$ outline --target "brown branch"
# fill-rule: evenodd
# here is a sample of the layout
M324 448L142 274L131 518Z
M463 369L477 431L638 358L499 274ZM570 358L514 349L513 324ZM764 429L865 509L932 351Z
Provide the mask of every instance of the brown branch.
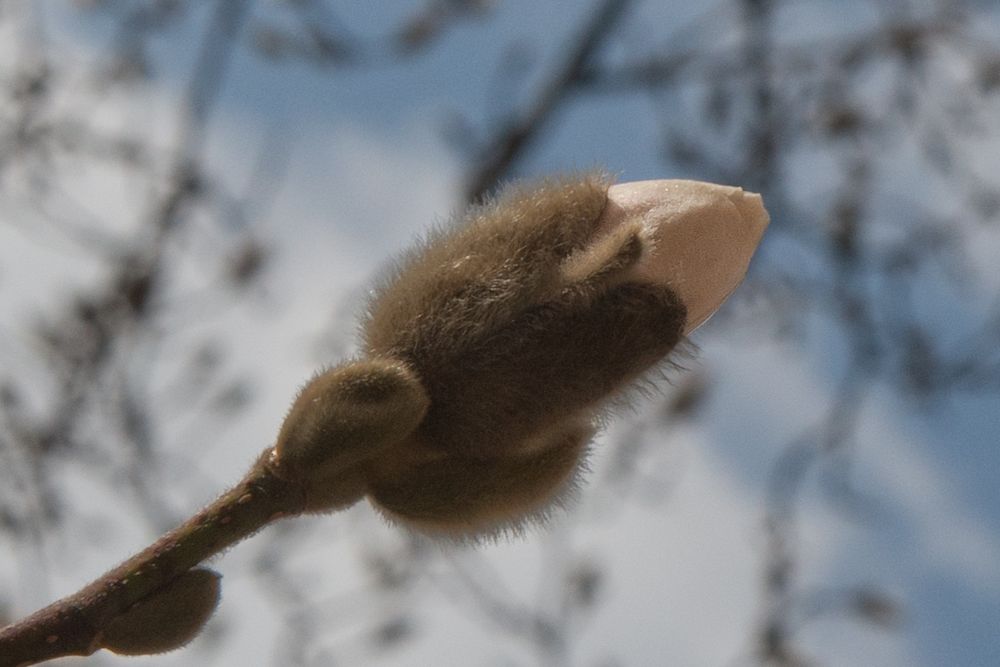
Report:
M71 655L89 656L101 648L102 633L109 623L151 594L163 588L196 565L258 531L273 520L302 513L304 497L301 485L282 479L274 473L270 463L272 451L265 451L242 481L183 524L159 538L156 542L76 593L62 599L19 621L0 630L0 667L19 667Z
M514 162L520 156L568 94L575 84L629 5L629 0L603 0L595 11L561 65L557 67L529 110L518 120L504 128L483 152L478 165L474 168L466 189L467 201L474 202L480 200L503 179L508 176Z
M626 94L667 87L686 82L702 82L706 80L740 80L762 74L747 57L748 46L744 41L725 48L707 48L703 46L652 55L619 65L609 66L588 65L580 71L574 83L577 91L593 94ZM867 62L878 62L875 57L897 54L901 48L895 35L903 30L925 41L948 34L949 25L937 16L927 19L903 24L895 23L853 33L848 37L840 36L817 41L770 44L768 70L773 80L782 80L814 74L824 66L835 62L841 70Z

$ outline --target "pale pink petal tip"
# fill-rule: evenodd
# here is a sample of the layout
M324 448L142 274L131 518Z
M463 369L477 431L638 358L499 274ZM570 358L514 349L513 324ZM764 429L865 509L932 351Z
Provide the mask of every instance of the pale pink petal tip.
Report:
M735 187L685 180L652 180L616 184L609 188L607 206L600 222L600 230L609 231L619 225L639 221L646 230L652 249L634 270L633 279L665 284L677 293L689 310L684 334L691 333L714 313L741 282L769 221L761 196Z

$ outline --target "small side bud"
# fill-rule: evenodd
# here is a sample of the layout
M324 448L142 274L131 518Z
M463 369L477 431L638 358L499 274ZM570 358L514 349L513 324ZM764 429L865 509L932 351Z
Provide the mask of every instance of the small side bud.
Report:
M218 604L220 596L220 574L208 569L196 568L183 573L166 586L154 592L115 618L105 627L98 640L100 647L121 655L145 655L161 653L177 649L187 644L200 632Z
M428 409L429 399L417 376L403 363L392 359L376 358L354 362L322 372L306 385L292 406L279 433L275 449L277 471L293 479L307 480L336 479L384 448L405 439L420 423Z

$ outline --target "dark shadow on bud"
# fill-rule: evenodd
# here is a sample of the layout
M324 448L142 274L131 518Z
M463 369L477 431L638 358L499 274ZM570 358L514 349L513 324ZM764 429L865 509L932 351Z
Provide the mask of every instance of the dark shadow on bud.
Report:
M541 521L547 518L546 508L559 503L574 487L593 428L586 424L553 435L536 444L533 451L493 459L476 459L457 455L391 470L385 469L371 483L370 499L393 520L398 520L425 533L461 539L473 535L517 531L524 521Z

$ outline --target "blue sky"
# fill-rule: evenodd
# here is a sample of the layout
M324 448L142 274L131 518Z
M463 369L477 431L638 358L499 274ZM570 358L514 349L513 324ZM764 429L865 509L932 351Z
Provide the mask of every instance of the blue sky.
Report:
M745 665L752 627L759 620L765 488L769 472L785 445L822 419L836 391L842 364L835 321L810 314L804 336L795 343L776 335L763 300L737 294L728 308L694 337L702 352L690 366L713 381L709 402L697 421L650 432L639 464L648 475L672 480L662 502L625 501L595 482L581 493L578 518L513 543L440 556L411 600L368 599L367 606L413 605L420 620L418 636L399 651L361 659L365 624L342 626L328 642L335 655L372 665L536 665L541 658L527 642L511 639L474 609L454 572L487 563L518 604L552 606L542 594L559 565L589 558L606 569L607 582L599 604L572 635L571 664L676 665ZM277 249L264 292L201 323L179 338L208 331L230 339L232 362L260 385L252 411L210 445L190 443L199 471L222 487L233 481L277 429L296 386L326 359L331 329L348 336L351 326L334 315L358 307L366 284L389 256L459 206L464 162L442 139L443 119L458 112L479 132L529 101L536 79L502 82L495 65L512 44L542 71L581 22L587 3L500 2L485 19L459 22L431 49L408 64L323 70L296 63L265 63L241 50L214 117L206 155L221 177L239 191L269 131L291 136L288 171L257 232ZM1000 664L1000 446L1000 399L957 393L928 407L879 381L870 389L851 452L853 481L878 510L871 516L855 517L833 504L811 480L800 508L801 579L824 587L870 585L888 590L903 606L901 626L888 632L832 618L804 628L802 644L825 665L915 666ZM518 167L527 176L601 165L627 181L658 177L699 177L660 159L657 114L684 115L683 99L612 95L580 99L554 118L550 130ZM0 298L7 363L18 364L16 322L38 309L55 308L64 282L99 280L96 266L12 226L0 227ZM394 545L399 537L361 506L348 515L305 521L300 571L315 580L316 604L341 594L366 576L349 544ZM247 573L257 549L251 541L217 563L226 578L221 624L238 639L224 651L205 654L206 665L267 664L278 627L293 620L277 613ZM723 47L734 39L732 6L642 2L607 55L620 62L667 45ZM104 104L94 115L168 145L175 128L173 112L198 33L185 24L158 43L162 66L152 84ZM45 589L16 584L26 609L80 585L150 538L136 519L104 546L67 559L53 537ZM806 41L863 29L878 14L869 3L811 2L782 13L782 39ZM997 286L988 276L962 294L940 286L932 270L923 274L926 317L969 330ZM107 25L53 3L48 17L56 47L83 60L100 56ZM956 207L955 198L924 182L924 172L904 167L907 152L899 150L900 169L876 204L891 214L906 200L937 212ZM825 200L835 188L829 155L797 157L786 186L800 201ZM340 2L339 16L358 35L387 34L419 5L410 2L377 8ZM818 270L784 243L765 241L754 275ZM125 227L135 198L97 177L79 188L91 191L90 207L118 206ZM1000 247L996 233L977 229L969 260L979 269L989 266ZM624 422L603 435L595 450L594 479L599 480L627 426ZM13 586L25 567L9 557L0 585ZM108 496L85 480L74 479L80 499ZM156 665L191 664L183 652L144 661ZM999 134L991 134L977 148L995 162ZM174 505L190 509L209 498L178 494ZM33 270L36 294L14 288ZM7 200L2 213L9 218L21 210ZM642 404L636 416L651 415L656 406ZM184 429L165 423L174 438Z

